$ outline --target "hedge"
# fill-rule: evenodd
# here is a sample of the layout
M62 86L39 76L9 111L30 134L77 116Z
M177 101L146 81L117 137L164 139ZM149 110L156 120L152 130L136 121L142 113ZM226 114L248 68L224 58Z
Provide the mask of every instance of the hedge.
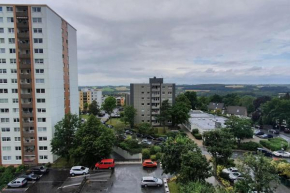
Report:
M194 129L191 131L192 135L200 133L199 132L199 130L198 129Z
M193 135L196 139L201 140L202 139L202 135L198 133Z
M150 150L148 149L143 149L142 152L142 158L145 159L149 159L150 157Z
M156 161L156 155L151 155L150 158L152 161Z
M249 141L251 142L247 142L238 144L237 148L242 150L255 151L258 149L256 148L260 148L263 146L260 144L255 142Z
M287 149L288 147L288 143L285 139L278 137L277 138L273 138L266 140L262 140L261 139L260 144L269 149L273 151L281 150L281 148Z

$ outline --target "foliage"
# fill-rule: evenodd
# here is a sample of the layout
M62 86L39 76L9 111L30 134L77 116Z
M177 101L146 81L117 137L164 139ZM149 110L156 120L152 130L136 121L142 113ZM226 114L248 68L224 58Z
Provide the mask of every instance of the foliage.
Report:
M173 181L170 181L168 184L170 192L171 193L180 193L180 185L175 181L177 180Z
M160 122L163 127L165 127L166 123L170 120L172 119L171 110L171 106L168 101L169 100L166 100L162 101L162 102L160 110L160 114L156 115L156 120Z
M235 93L230 93L232 94L228 94L223 97L223 101L226 107L227 106L237 106L239 103L240 97Z
M28 168L26 166L22 165L21 165L17 167L11 166L5 167L1 167L0 180L0 190L5 186L11 181L15 178L16 173L19 173L24 171Z
M151 155L150 158L152 161L156 161L157 159L156 160L156 155Z
M223 98L219 95L217 94L215 94L210 97L210 102L221 103L223 102Z
M152 155L158 153L162 152L161 151L161 147L159 146L151 146L150 151L151 156Z
M275 167L271 164L271 160L264 156L260 153L258 155L254 155L250 153L246 153L241 159L241 163L238 167L244 178L245 179L240 179L237 184L236 189L238 192L242 191L251 192L249 191L266 192L274 192L277 187L278 183L278 176L276 173Z
M89 113L95 115L95 116L98 115L99 111L100 113L99 104L98 106L97 101L93 100L91 104L89 106Z
M268 101L272 100L271 99L271 97L267 96L263 96L256 98L253 102L254 108L255 110L259 108L260 108L260 106Z
M210 176L210 167L204 155L202 155L201 151L195 143L191 140L189 138L179 135L175 138L169 138L165 143L162 149L163 155L161 159L162 164L164 173L169 173L175 175L179 174L179 178L184 182L194 180L199 180L203 181Z
M156 153L156 159L159 160L161 159L162 155L162 153Z
M74 147L70 151L71 157L75 164L79 164L87 166L93 166L97 162L104 158L108 157L111 154L115 139L114 134L112 130L102 125L101 123L95 116L91 115L87 121L77 130L75 137L74 143Z
M187 121L188 121L189 116L190 118L189 113L190 109L187 103L183 102L177 102L173 105L172 110L172 119L173 125L176 125L181 124Z
M258 143L254 142L250 141L251 142L246 142L238 144L238 149L252 151L256 151L257 149L258 148L263 147Z
M124 115L122 119L126 125L126 123L129 123L131 128L134 127L134 120L136 113L137 115L137 110L132 106L125 106L124 109Z
M269 149L273 151L281 150L283 148L284 150L287 149L288 145L288 143L285 139L278 137L274 138L273 138L266 140L262 140L261 139L260 144Z
M220 182L221 182L223 186L227 187L231 187L231 185L229 179L228 180L228 175L223 175L222 170L226 168L225 167L221 165L218 165L217 168L217 176Z
M195 110L198 102L196 92L190 91L192 92L186 91L184 94L188 99L189 100L191 105L191 109Z
M142 158L145 159L149 159L150 157L150 150L148 149L143 149L142 152Z
M184 184L183 183L180 187L180 192L185 193L216 193L216 191L213 185L210 184L206 182L193 181L195 182L191 182Z
M209 102L210 101L208 97L202 96L197 98L199 99L198 100L197 109L199 109L203 111L207 111L208 110L208 106Z
M102 109L107 113L109 114L109 117L113 111L116 107L116 99L114 97L110 96L108 97L107 97L102 105Z
M253 131L251 127L251 121L248 119L243 118L239 118L235 116L231 116L225 123L227 127L233 134L238 140L240 144L240 142L241 140L247 138L252 138L253 134Z
M28 167L24 165L20 165L16 168L15 172L18 173L20 173L28 169Z
M144 134L154 134L154 130L151 124L147 123L141 123L138 125L138 129L139 133Z
M276 167L276 171L280 174L278 175L285 176L288 178L290 178L290 163L289 163L285 160L286 161L282 160L284 161L278 160L279 161L272 160L272 165L274 165L275 169Z
M201 140L202 139L202 135L198 133L197 134L193 134L193 135L196 139Z
M203 133L203 145L207 147L208 152L212 155L213 159L213 163L214 173L216 176L217 166L218 163L223 164L227 164L230 157L232 153L232 149L234 145L234 136L226 129L216 129L218 130L208 131Z
M142 149L142 145L138 144L138 141L134 139L126 139L126 140L120 143L119 144L118 146L123 149L127 151L131 154L141 153Z
M241 97L239 101L239 105L242 106L246 107L248 112L248 113L252 113L255 109L254 108L253 102L255 99L255 97L247 95L246 95L242 97Z
M51 152L59 156L66 158L68 161L70 156L69 152L72 148L74 144L74 140L76 131L80 126L80 120L78 116L73 114L67 113L64 118L55 125L55 130L54 137L51 141L51 148L52 146Z
M199 132L199 130L198 129L194 129L191 131L192 135L200 133Z
M84 112L86 113L89 106L88 103L84 103Z

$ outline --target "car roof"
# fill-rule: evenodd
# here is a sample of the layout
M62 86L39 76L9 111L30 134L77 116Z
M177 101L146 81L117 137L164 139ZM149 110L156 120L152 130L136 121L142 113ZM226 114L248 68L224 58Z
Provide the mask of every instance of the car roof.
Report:
M115 160L113 159L102 159L101 162L113 162Z
M17 181L16 180L18 181L22 181L26 179L24 178L17 178L13 181Z
M146 180L151 180L155 178L152 176L146 176L148 177L144 177L141 179Z
M83 166L74 166L70 169L80 169L81 167L85 167Z
M144 162L151 162L153 160L149 159L145 159L147 160L144 160Z

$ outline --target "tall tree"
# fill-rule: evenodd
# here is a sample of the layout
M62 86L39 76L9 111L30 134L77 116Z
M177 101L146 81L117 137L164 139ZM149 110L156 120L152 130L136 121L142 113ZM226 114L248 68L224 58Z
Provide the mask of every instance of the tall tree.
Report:
M102 109L109 115L110 118L111 114L116 107L116 99L114 97L110 96L108 97L107 97L102 105Z
M239 96L235 93L231 93L233 94L228 94L223 97L223 101L225 104L225 106L235 106L239 105L239 100L240 100Z
M84 112L87 113L88 105L89 107L88 103L84 103Z
M154 130L151 124L147 123L141 123L138 125L138 129L139 133L144 134L153 134L154 132Z
M91 104L89 106L89 113L95 115L96 116L100 111L99 107L97 103L97 101L93 100Z
M171 110L171 106L168 101L169 100L164 100L161 105L160 112L160 114L156 116L156 120L158 120L165 129L165 127L166 123L170 120L172 120Z
M177 97L176 98L175 103L172 108L171 112L172 118L172 122L173 126L176 125L181 124L187 121L190 116L189 117L189 112L191 107L190 102L187 97L183 94L181 94Z
M251 121L248 119L243 118L239 118L235 116L231 116L225 123L229 129L238 140L238 143L240 143L240 141L246 138L252 138L253 136L253 131L251 127Z
M207 111L208 109L208 105L210 101L208 97L204 96L200 96L202 97L198 97L198 100L197 109L204 111Z
M94 115L90 115L86 122L82 126L81 128L77 130L74 142L74 147L70 150L71 157L75 164L79 164L91 167L97 162L104 158L106 158L112 153L112 149L115 141L115 137L112 130L102 125L99 119Z
M256 98L248 95L241 97L239 101L239 105L242 106L246 107L248 112L248 113L252 113L255 109L254 108L253 102L255 99Z
M55 125L55 130L54 137L51 142L51 148L52 146L51 152L59 156L64 157L68 161L70 156L69 154L69 150L73 147L74 139L76 130L80 127L81 123L79 118L77 115L68 113L69 114L66 114L64 118Z
M255 191L259 193L265 192L274 193L277 187L279 179L274 166L275 165L271 164L271 159L270 159L259 153L258 155L254 155L250 153L246 153L242 158L240 163L238 166L239 169L242 174L244 179L239 180L237 184L235 185L237 192L250 192Z
M203 145L207 147L208 152L212 155L213 160L213 164L214 174L216 175L217 168L217 164L220 163L225 164L229 161L228 160L232 154L232 149L234 145L234 137L231 132L226 129L216 129L216 130L204 132L203 135Z
M184 94L188 99L189 100L191 105L191 109L195 110L198 102L196 92L191 91L193 92L186 91Z
M267 96L263 96L256 98L253 102L253 104L256 111L258 108L260 108L260 106L268 101L272 100L271 99L271 97Z
M128 123L129 123L131 128L134 127L134 120L136 113L137 115L137 110L132 106L125 106L124 109L123 116L122 120L123 120L125 124Z
M218 95L219 94L215 94L210 97L210 102L221 103L223 102L223 100L222 96Z

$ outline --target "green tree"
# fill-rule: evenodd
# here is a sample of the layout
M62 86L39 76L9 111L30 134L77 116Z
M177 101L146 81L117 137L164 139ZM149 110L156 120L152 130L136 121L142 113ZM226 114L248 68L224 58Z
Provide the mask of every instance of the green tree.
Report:
M97 162L104 158L108 157L112 153L112 149L115 141L115 137L112 130L102 125L99 119L92 115L90 115L86 122L82 125L80 129L77 130L74 142L74 146L71 150L70 153L74 163L87 166L93 166Z
M185 183L181 184L180 188L180 192L185 193L216 193L216 191L213 185L206 182L203 182L195 181L193 182Z
M186 91L184 94L188 99L189 100L191 105L191 109L195 110L198 102L196 92L192 92Z
M114 97L110 96L108 97L107 97L102 105L102 108L109 116L110 119L111 114L116 107L116 99Z
M88 105L89 107L88 103L84 103L84 112L87 113Z
M255 110L254 107L253 102L255 99L255 97L250 96L246 95L246 96L241 97L239 101L239 105L242 106L246 107L247 108L247 112L250 113L251 113Z
M232 154L232 149L234 145L234 137L231 132L226 129L216 129L216 130L204 132L203 135L203 145L207 147L208 152L212 155L213 161L214 176L215 174L216 176L217 166L218 163L226 165L227 164L229 159Z
M260 106L268 101L272 100L271 99L271 97L267 96L263 96L256 98L253 102L254 108L256 111L259 107L260 109Z
M253 136L253 131L251 127L251 123L250 119L240 118L239 118L235 116L231 116L225 123L230 130L233 134L238 140L238 143L240 143L240 141L246 138L252 138Z
M189 113L191 107L190 102L187 97L183 94L180 94L176 99L171 111L172 118L172 122L173 126L176 125L181 124L187 121L190 116Z
M91 104L89 106L89 113L95 115L95 116L98 115L99 111L100 113L99 104L98 106L97 101L93 100Z
M124 109L123 116L122 120L123 120L125 124L129 123L131 128L135 127L134 126L134 120L136 113L137 115L137 110L132 106L125 106Z
M189 108L190 110L191 106L191 103L189 99L184 95L186 94L181 94L177 96L175 100L175 103L185 103L188 109Z
M164 173L168 173L174 175L178 175L180 181L185 182L195 180L199 180L203 181L210 176L210 167L204 155L202 155L200 148L191 140L189 138L179 135L175 138L169 138L165 143L162 149L163 156L162 156L161 160Z
M138 126L138 132L142 134L153 134L154 132L154 130L151 124L147 123L140 123Z
M239 96L235 93L231 93L233 94L228 94L223 97L223 101L225 104L225 106L235 106L239 105L239 100L240 100Z
M165 126L168 121L172 119L171 110L171 106L168 101L169 100L164 100L161 105L160 112L160 114L156 116L156 120L158 120L164 128L165 130Z
M74 142L75 134L78 128L80 128L81 123L79 118L76 114L72 114L68 113L69 114L65 114L65 117L55 125L55 130L54 137L51 141L51 147L52 147L51 151L52 153L65 158L68 162L70 157L69 151L73 146Z
M198 97L198 100L197 109L204 111L207 111L208 109L208 105L210 101L210 100L209 98L205 96L200 96L202 97Z
M215 94L210 97L210 102L218 103L222 103L223 101L223 100L222 96L218 95L219 94Z
M239 192L248 192L257 191L257 193L267 192L270 193L274 193L277 187L279 179L274 166L275 165L271 164L271 159L270 159L259 153L258 155L254 155L250 153L246 153L241 159L241 164L238 165L238 167L244 178L244 179L239 180L235 187L238 193Z

